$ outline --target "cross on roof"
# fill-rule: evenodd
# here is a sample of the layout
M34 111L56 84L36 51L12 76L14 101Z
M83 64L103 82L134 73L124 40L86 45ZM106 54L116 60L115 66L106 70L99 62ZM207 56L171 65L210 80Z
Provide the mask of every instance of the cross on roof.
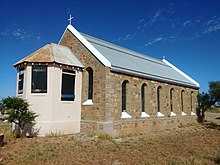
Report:
M70 26L73 18L70 13L70 18L68 19Z

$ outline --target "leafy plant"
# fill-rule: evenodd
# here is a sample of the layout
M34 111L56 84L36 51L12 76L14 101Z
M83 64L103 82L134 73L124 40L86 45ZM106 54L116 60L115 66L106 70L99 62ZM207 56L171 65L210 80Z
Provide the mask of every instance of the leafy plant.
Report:
M5 119L9 121L7 122L13 123L18 127L17 132L17 136L24 135L25 131L24 131L26 126L29 124L29 125L34 124L35 120L38 115L35 113L29 110L29 105L26 100L23 99L18 97L9 97L5 98L0 101L0 111L3 115L7 115Z
M220 82L218 81L214 82L216 81L213 81L209 82L209 91L208 93L204 93L204 92L198 94L198 101L199 105L197 111L198 120L199 122L203 122L205 117L205 111L206 111L212 107L215 103L216 102L220 100Z
M104 133L99 133L98 136L99 139L102 140L107 140L112 141L112 139L113 139L111 135Z
M198 96L198 100L199 106L197 112L198 120L199 122L203 122L203 121L205 117L205 113L208 109L212 108L211 107L214 103L209 94L207 93L202 92L204 93L199 93Z
M211 97L212 97L215 102L219 102L220 100L220 81L212 81L210 82L209 83L209 93Z
M58 137L64 135L60 132L50 132L50 133L45 136L48 137L52 137L50 138L54 137Z

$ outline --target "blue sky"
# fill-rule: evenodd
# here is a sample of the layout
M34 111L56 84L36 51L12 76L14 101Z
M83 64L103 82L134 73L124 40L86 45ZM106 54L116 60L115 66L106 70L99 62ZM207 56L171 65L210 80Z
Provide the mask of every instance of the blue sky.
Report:
M141 0L130 1L122 0L121 1L115 0L107 1L95 0L91 1L87 0L52 0L13 0L0 0L0 54L1 58L0 63L0 98L15 95L16 81L16 70L12 65L19 60L48 43L52 42L57 43L62 35L68 23L68 18L71 13L74 18L72 25L79 31L105 40L159 59L165 56L167 60L184 72L200 83L201 91L207 92L208 88L208 82L220 80L220 0L180 0L176 1L166 0L153 0L155 1Z

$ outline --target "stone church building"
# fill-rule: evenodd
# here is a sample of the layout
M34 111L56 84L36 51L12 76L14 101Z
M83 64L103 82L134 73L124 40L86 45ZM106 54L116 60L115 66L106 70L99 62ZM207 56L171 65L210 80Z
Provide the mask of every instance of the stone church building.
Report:
M178 127L179 125L191 123L196 121L197 96L199 89L199 84L165 59L161 60L150 57L85 34L79 33L72 25L68 25L63 34L58 44L51 43L46 45L13 65L17 70L17 96L27 99L30 105L31 110L39 114L35 127L39 129L39 135L43 136L52 133L70 134L82 132L97 131L105 132L111 134L122 134L144 132Z

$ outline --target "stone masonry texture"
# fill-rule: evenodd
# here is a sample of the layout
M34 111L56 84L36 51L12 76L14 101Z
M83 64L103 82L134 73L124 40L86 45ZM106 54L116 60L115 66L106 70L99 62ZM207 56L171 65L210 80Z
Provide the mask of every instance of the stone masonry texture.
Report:
M64 35L60 43L62 45L69 47L77 58L81 61L84 66L82 85L82 103L88 100L88 74L86 70L89 67L93 69L93 105L82 105L81 124L81 132L98 131L114 134L122 134L144 132L149 132L151 131L177 127L188 123L196 122L196 116L192 116L191 112L196 113L196 108L198 105L197 99L198 89L191 88L148 79L124 74L111 71L111 69L103 65L72 33L67 30ZM126 80L128 81L126 95L127 96L126 103L126 112L133 117L129 119L121 119L122 109L122 83ZM144 83L145 85L145 112L151 117L145 118L141 118L141 88ZM157 97L157 89L160 85L161 89L162 87L160 101L160 111L165 117L158 117L157 114L158 110ZM171 111L170 90L173 89L173 93L172 102L173 112L177 114L177 116L170 116ZM183 110L187 115L182 117L182 108L181 93L183 91Z

